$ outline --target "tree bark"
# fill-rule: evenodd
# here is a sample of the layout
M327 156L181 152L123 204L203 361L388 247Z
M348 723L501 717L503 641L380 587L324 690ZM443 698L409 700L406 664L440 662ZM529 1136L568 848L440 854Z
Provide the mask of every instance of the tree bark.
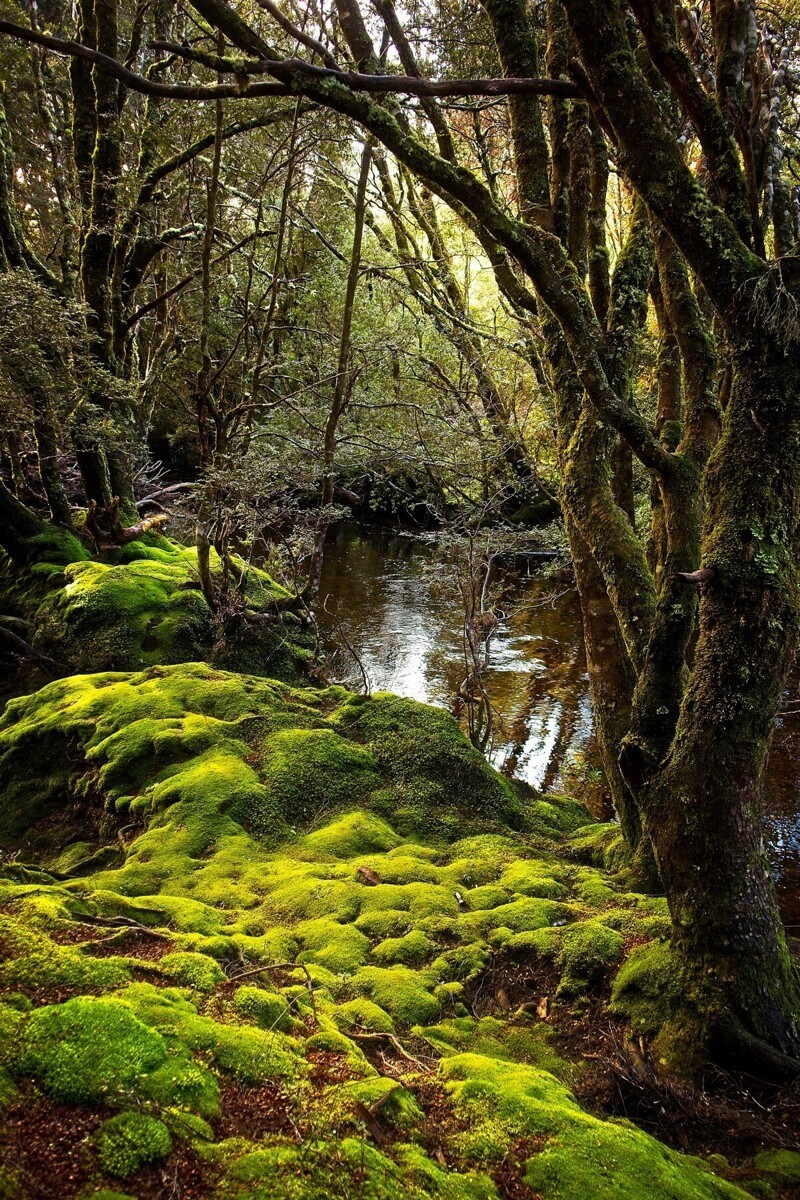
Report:
M800 548L796 497L800 488L800 352L761 337L737 355L725 430L710 464L706 485L708 513L700 560L715 573L702 587L699 637L691 680L682 705L672 748L662 768L641 788L640 798L671 911L674 947L683 965L687 989L707 1048L737 1053L778 1069L793 1069L781 1056L800 1056L800 978L787 949L763 843L762 778L779 698L794 654L798 627L797 559Z

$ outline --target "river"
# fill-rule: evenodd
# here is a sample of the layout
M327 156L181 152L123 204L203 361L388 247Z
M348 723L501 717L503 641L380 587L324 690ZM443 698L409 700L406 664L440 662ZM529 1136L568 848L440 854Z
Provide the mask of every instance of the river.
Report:
M318 617L323 636L333 653L333 675L357 687L361 674L352 654L342 647L342 632L359 657L373 691L385 690L448 708L465 674L461 600L454 571L446 564L436 534L415 534L343 523L332 529L326 548ZM577 595L569 583L547 574L533 561L527 569L509 571L504 578L504 616L492 641L488 687L497 718L490 760L499 770L544 791L568 791L585 800L597 817L609 816L595 741ZM766 831L783 914L789 928L800 933L800 679L795 679L784 701L768 769L766 796Z

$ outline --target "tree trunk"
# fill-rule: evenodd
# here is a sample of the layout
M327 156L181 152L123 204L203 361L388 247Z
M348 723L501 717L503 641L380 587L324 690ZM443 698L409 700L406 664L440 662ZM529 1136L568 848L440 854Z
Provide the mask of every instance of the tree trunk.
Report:
M672 748L662 768L642 789L640 798L672 915L674 947L685 971L687 992L699 1022L690 1035L699 1053L723 1049L773 1068L791 1067L781 1056L800 1057L800 978L787 949L763 842L762 781L777 706L795 650L798 621L797 575L800 466L800 348L780 346L770 337L736 355L732 395L723 434L710 463L706 487L708 510L700 563L714 573L702 586L700 630L691 681L685 695Z
M335 463L338 425L349 403L351 334L360 269L366 205L366 193L372 157L372 139L368 138L363 146L355 201L353 241L344 302L337 371L332 400L324 430L323 449L322 514L316 531L309 564L308 582L303 594L307 598L313 598L319 590L323 563L325 540L329 523L328 511L333 503L335 487Z
M34 413L33 424L38 456L39 473L47 498L52 518L55 523L68 528L72 527L71 512L59 470L57 433L49 400L46 392L34 397Z
M30 550L30 540L46 531L47 526L41 519L14 496L0 480L0 545L15 563L22 565L28 561Z

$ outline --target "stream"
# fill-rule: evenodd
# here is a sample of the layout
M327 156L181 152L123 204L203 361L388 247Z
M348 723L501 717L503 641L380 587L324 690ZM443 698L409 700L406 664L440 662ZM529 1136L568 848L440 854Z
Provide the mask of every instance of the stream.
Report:
M364 686L353 654L343 648L342 633L359 657L372 691L388 690L423 702L451 707L452 698L466 674L462 630L462 606L455 575L442 556L437 534L399 532L347 522L332 528L327 545L317 615L324 640L333 652L332 675L353 687ZM573 588L546 575L534 558L527 568L507 571L503 580L505 615L493 639L487 682L496 717L495 736L488 757L497 769L544 791L567 791L580 797L601 820L610 816L595 740L577 594ZM800 677L795 678L784 701L769 762L766 791L766 832L784 920L795 934L800 928Z

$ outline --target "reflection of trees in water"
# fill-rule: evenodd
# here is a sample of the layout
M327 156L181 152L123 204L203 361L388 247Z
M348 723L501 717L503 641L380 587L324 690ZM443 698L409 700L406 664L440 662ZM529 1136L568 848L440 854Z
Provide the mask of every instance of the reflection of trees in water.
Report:
M513 569L504 569L497 581L496 602L504 614L485 678L497 722L492 757L509 776L538 756L536 784L548 790L564 786L565 776L596 812L602 789L596 781L597 760L587 705L588 686L579 619L572 587L537 575L525 578ZM366 535L338 532L326 554L323 591L366 668L374 689L395 690L449 706L463 679L464 667L460 626L461 602L456 581L434 541L375 532ZM334 673L346 683L357 683L358 673L341 650L334 661Z

